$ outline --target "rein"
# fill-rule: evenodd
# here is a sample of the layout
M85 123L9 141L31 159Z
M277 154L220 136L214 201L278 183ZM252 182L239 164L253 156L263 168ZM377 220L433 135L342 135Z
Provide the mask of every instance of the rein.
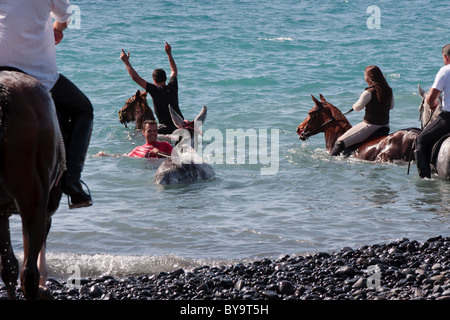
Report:
M429 123L431 120L436 108L432 110L430 116L425 125L423 125L422 118L423 111L425 99L425 94L422 98L422 100L421 104L419 108L420 112L421 128L421 129L418 134L420 134L423 130ZM416 141L416 139L415 139L411 148L408 162L408 166L407 175L409 175L410 170L410 166L412 159L413 148L414 149L415 149Z
M331 119L325 122L317 128L314 130L306 133L308 137L309 136L312 135L321 131L319 130L321 129L326 125L333 121L336 121L340 119L355 110L352 107L350 110L340 115L339 117L335 118L334 117ZM300 138L301 137L297 138L300 139Z

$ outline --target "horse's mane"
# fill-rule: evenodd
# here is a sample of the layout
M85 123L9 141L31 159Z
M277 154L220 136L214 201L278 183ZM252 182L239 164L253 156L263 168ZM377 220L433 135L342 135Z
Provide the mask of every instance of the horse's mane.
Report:
M156 120L154 116L152 111L148 105L147 101L145 97L140 97L144 100L143 101L142 103L137 103L134 110L135 126L137 128L142 128L143 126L143 122L146 120Z
M321 97L322 98L322 102L321 100L323 106L327 106L331 113L332 118L337 119L337 122L343 123L344 125L345 130L347 130L351 128L351 125L347 118L344 115L341 110Z

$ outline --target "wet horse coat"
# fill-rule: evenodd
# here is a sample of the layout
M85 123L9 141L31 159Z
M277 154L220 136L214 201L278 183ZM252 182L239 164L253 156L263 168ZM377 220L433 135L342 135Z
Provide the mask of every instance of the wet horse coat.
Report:
M315 105L308 113L307 118L298 126L297 131L300 140L305 140L311 136L324 131L327 150L331 153L338 138L352 127L349 122L339 109L326 101L324 97L320 95L321 102L312 96ZM413 144L420 129L412 128L400 130L388 135L385 134L380 136L363 142L351 150L353 156L359 159L370 161L390 162L398 160L405 161L409 160Z
M207 110L205 105L194 121L185 121L169 106L173 122L178 128L172 135L172 139L178 140L175 148L178 154L177 157L170 158L164 161L157 170L155 177L155 183L166 185L184 183L210 179L215 175L213 168L200 157L196 152L197 146L197 137L199 133L197 126L200 127L206 118Z
M39 284L44 285L46 278L45 253L45 244L51 221L51 215L57 210L62 193L54 184L61 173L61 167L59 162L61 137L55 108L51 97L41 84L33 78L20 72L0 71L0 252L2 269L1 276L7 288L9 298L14 300L19 268L12 248L9 229L9 216L14 213L19 213L22 221L24 260L20 275L21 285L25 298L30 299L39 298ZM38 256L41 266L37 266Z

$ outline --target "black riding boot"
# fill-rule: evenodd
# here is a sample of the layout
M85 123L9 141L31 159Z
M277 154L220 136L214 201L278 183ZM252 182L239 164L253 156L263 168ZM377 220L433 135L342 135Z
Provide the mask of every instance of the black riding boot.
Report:
M61 190L70 197L69 209L91 206L93 204L91 196L83 190L80 180L91 136L93 124L93 120L88 117L79 117L74 124L67 150L67 170L62 177L61 186Z
M422 178L430 178L431 176L431 171L429 162L428 158L423 152L415 150L414 153L417 166L419 175Z
M336 143L332 151L331 152L331 156L336 156L340 155L341 152L345 149L345 145L343 141L341 141Z

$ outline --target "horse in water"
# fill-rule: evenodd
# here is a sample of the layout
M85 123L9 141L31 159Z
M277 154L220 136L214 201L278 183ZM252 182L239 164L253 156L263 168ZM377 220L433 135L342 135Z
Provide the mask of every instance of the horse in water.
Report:
M6 286L9 299L16 299L15 289L17 285L19 265L12 248L9 226L9 218L11 214L19 213L22 221L24 260L20 275L21 288L26 299L35 299L40 298L39 285L44 289L47 273L47 268L45 262L45 245L51 222L51 216L57 210L62 194L56 184L65 168L64 148L54 104L50 95L39 82L32 77L20 72L6 71L0 71L0 235L1 277Z
M431 150L430 160L431 170L442 178L450 181L450 133L440 138L434 145ZM433 120L437 117L442 110L442 98L440 95L438 98L438 105L435 110L431 110L431 109L426 100L428 93L423 90L419 84L418 89L419 93L422 98L421 104L419 108L420 114L420 119L423 129Z
M147 120L156 120L151 109L148 105L146 95L147 97L147 92L138 90L133 96L126 100L125 104L118 112L120 124L121 122L127 128L127 123L135 121L135 129L140 131L143 127L143 122Z
M400 130L390 134L383 132L376 134L367 140L359 144L344 151L344 154L352 153L356 158L369 161L392 162L397 160L408 161L412 152L412 147L420 129L413 128ZM320 95L320 102L312 95L315 105L309 112L305 120L298 126L297 131L300 140L305 140L314 135L320 132L324 132L326 145L327 150L331 153L338 138L352 127L345 116L337 107L326 101L324 97Z
M172 119L177 128L172 134L172 139L176 141L175 149L177 154L173 157L166 159L157 170L155 177L155 183L167 185L172 184L177 184L210 179L215 175L213 168L200 157L196 152L198 144L198 136L201 126L204 122L207 114L207 109L205 105L193 122L184 120L169 106Z

